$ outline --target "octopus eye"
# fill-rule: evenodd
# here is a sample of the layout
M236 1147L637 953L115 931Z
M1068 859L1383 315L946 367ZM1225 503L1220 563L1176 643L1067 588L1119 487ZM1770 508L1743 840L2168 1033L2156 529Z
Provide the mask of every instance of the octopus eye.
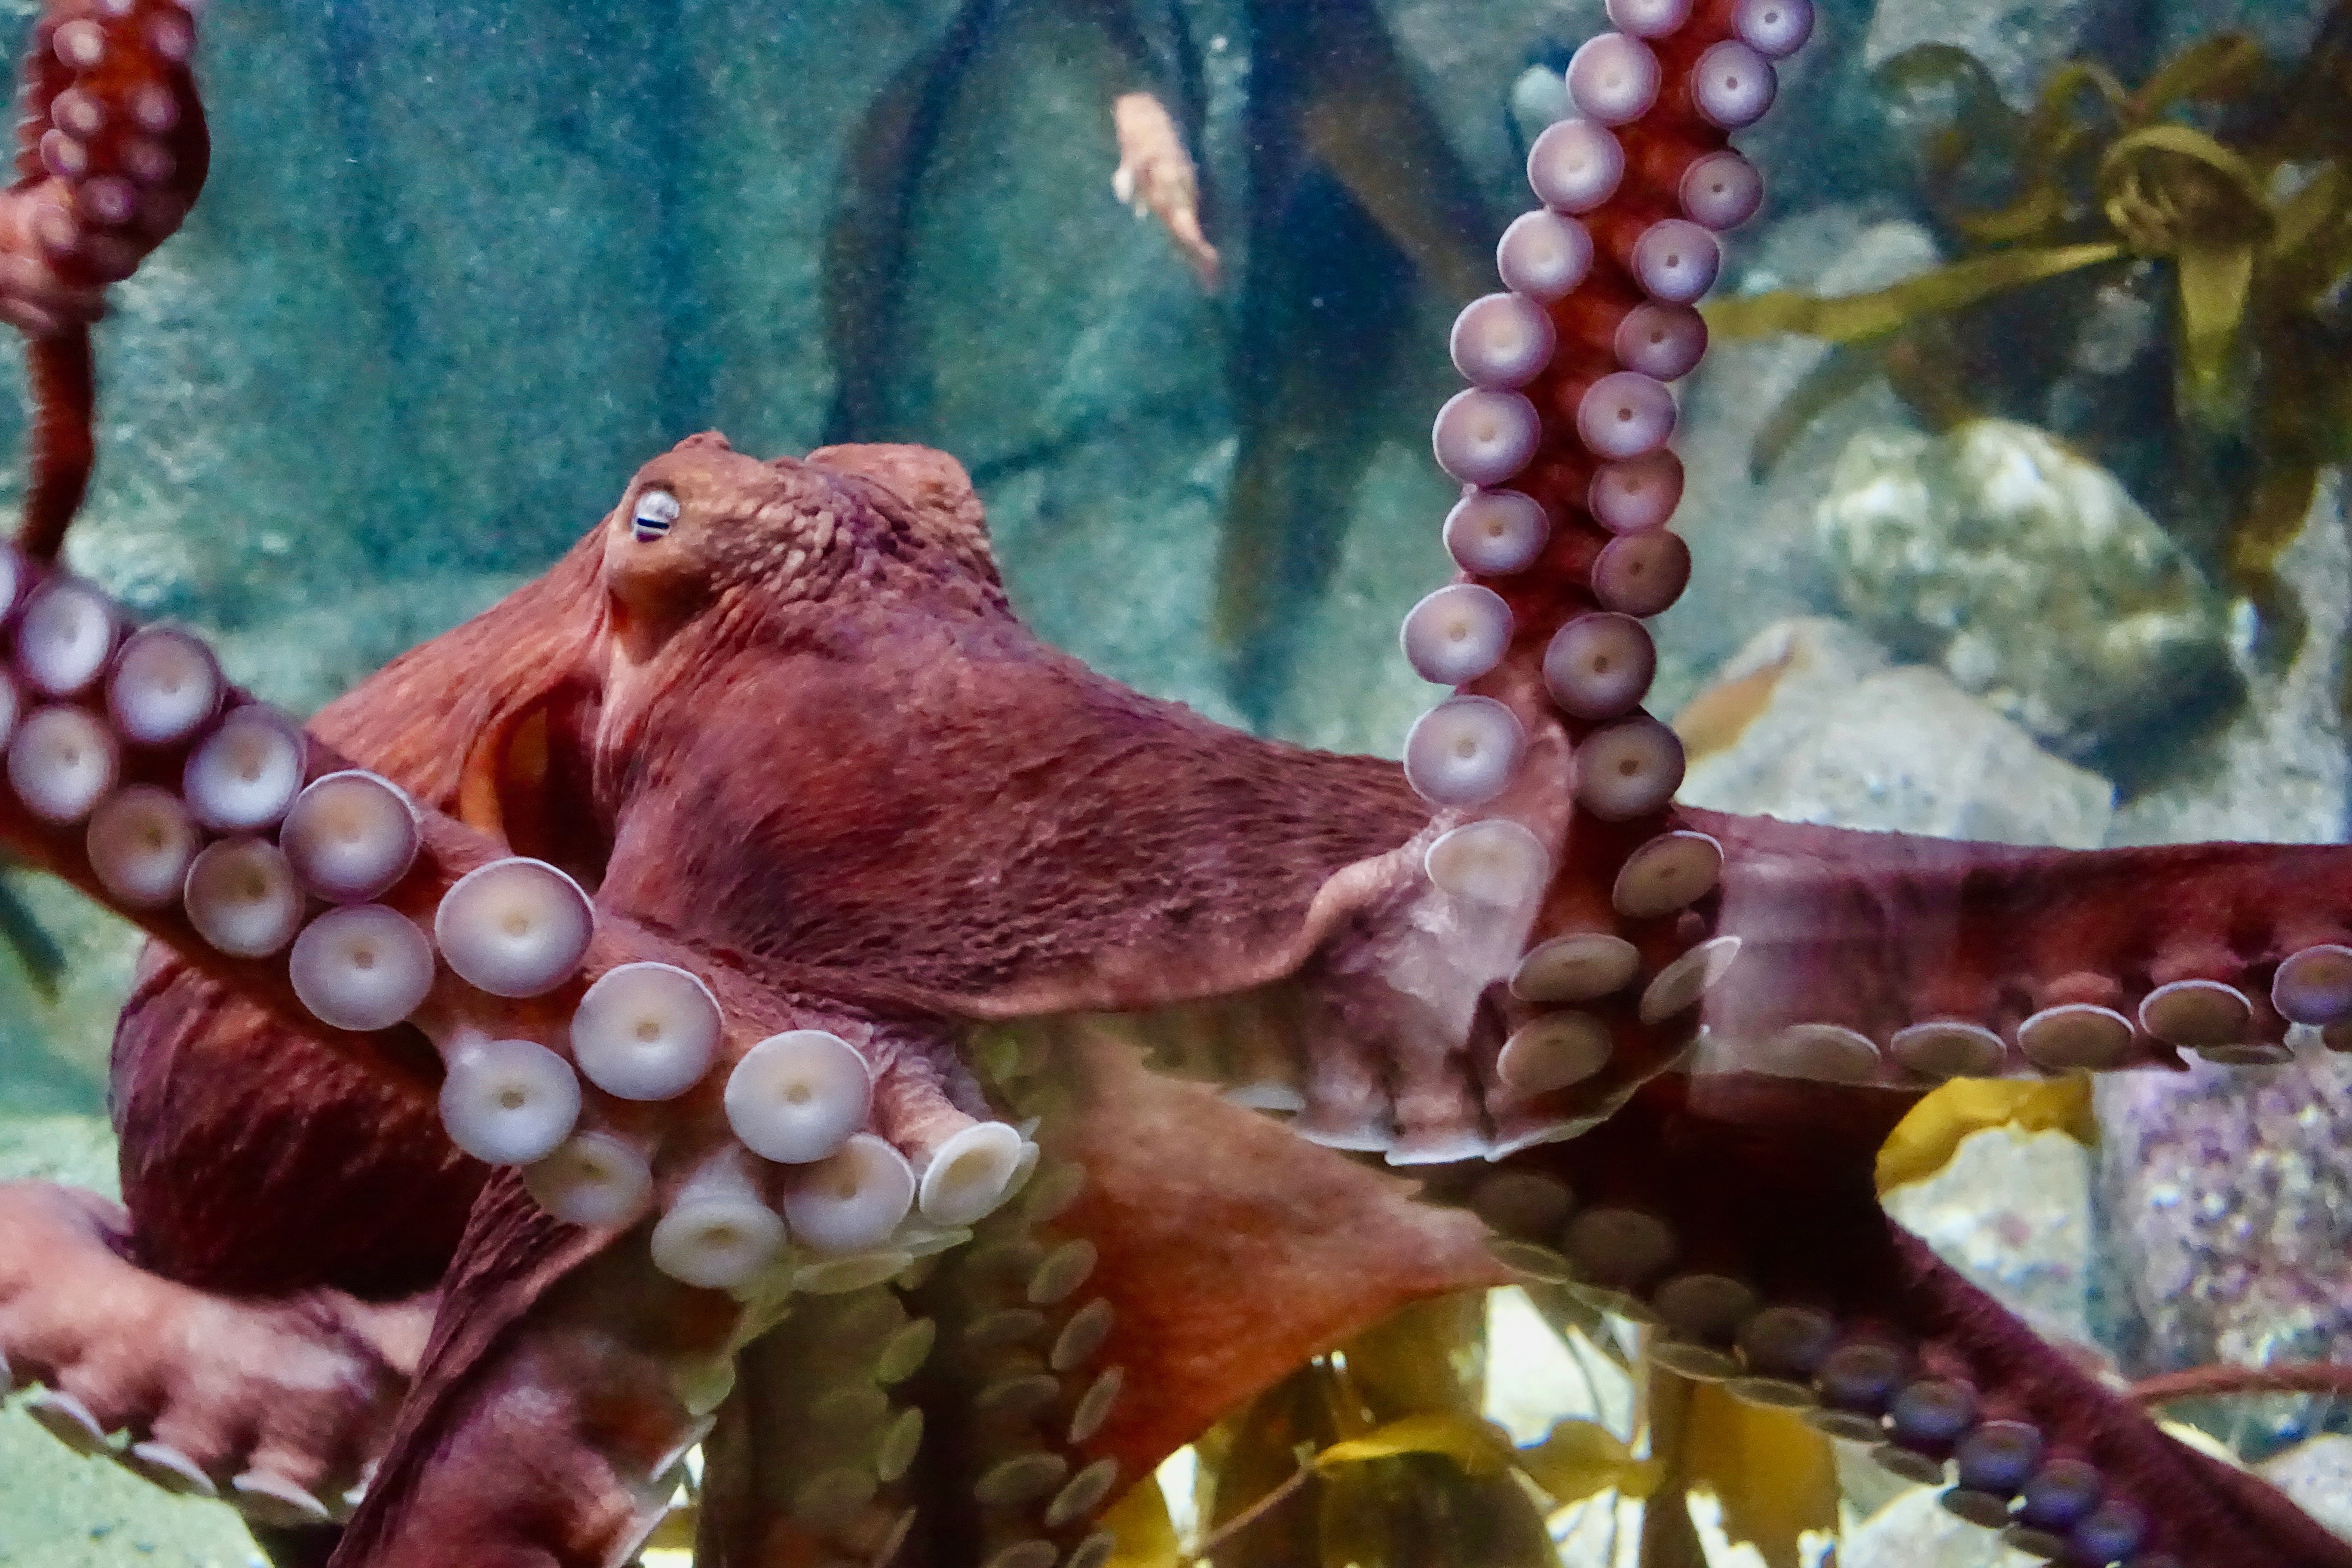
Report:
M666 536L679 515L680 506L675 496L666 490L649 489L638 498L633 514L632 522L634 537L638 542L654 542Z

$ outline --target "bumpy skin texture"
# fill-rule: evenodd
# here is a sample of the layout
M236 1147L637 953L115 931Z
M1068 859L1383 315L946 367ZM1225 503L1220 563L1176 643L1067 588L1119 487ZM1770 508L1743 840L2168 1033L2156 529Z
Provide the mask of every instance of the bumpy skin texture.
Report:
M708 1441L707 1562L774 1566L840 1559L971 1564L1024 1540L1090 1556L1100 1507L1178 1443L1309 1354L1419 1298L1554 1268L1612 1306L1665 1318L1679 1363L1789 1404L1832 1396L1812 1352L1678 1316L1671 1286L1690 1281L1898 1349L1912 1373L2037 1430L2151 1521L2132 1562L2352 1563L2352 1554L2262 1485L2178 1448L1886 1223L1871 1192L1873 1152L1920 1088L1885 1064L1786 1044L1786 1025L1832 1025L1871 1043L1923 1018L1986 1026L2011 1070L2031 1015L2053 1005L2128 1007L2174 980L2247 985L2245 1039L2281 1032L2263 998L2282 960L2347 933L2317 902L2352 880L2343 850L2218 847L2071 856L1793 827L1672 808L1604 819L1578 805L1575 752L1593 731L1552 711L1536 655L1561 612L1591 608L1600 532L1573 500L1589 470L1548 394L1535 489L1556 515L1556 546L1509 588L1526 635L1475 686L1520 714L1528 744L1509 786L1477 812L1528 827L1550 872L1527 897L1489 905L1433 882L1423 857L1469 814L1428 811L1393 766L1257 742L1120 688L1034 641L1009 613L970 485L951 458L910 447L840 447L765 464L702 435L646 466L607 519L538 583L402 659L318 719L310 773L359 762L398 782L421 810L424 858L384 901L423 920L459 875L511 849L556 860L595 891L601 927L580 972L545 1000L512 1005L446 983L409 1026L347 1035L308 1022L280 959L224 957L177 909L134 914L164 941L125 1012L115 1057L128 1215L38 1184L0 1188L0 1352L68 1441L128 1429L123 1462L285 1525L351 1514L334 1558L343 1565L618 1563L656 1520L686 1446ZM750 1040L793 1026L856 1039L894 1114L1043 1116L1032 1187L922 1268L829 1295L692 1289L652 1266L646 1232L728 1131L718 1086ZM433 1110L445 1060L469 1037L560 1041L582 984L622 963L658 961L704 978L730 1022L718 1071L667 1103L587 1099L586 1120L651 1149L653 1205L613 1230L562 1225L445 1140ZM1619 935L1652 979L1711 935L1749 944L1706 1002L1645 1011L1625 981L1583 1001L1610 1049L1593 1071L1531 1086L1502 1070L1505 1035L1561 1013L1504 984L1531 939ZM1625 914L1617 881L1630 857L1669 832L1706 834L1727 868L1672 909ZM1660 184L1720 141L1670 96L1613 225L1639 227ZM102 894L82 836L0 791L0 844ZM1614 263L1556 326L1598 342L1633 282ZM1707 4L1665 58L1680 70L1737 8ZM1874 1405L1860 1412L1916 1466L1942 1453ZM1145 1062L1298 1110L1286 1128ZM1540 1205L1564 1186L1609 1224L1565 1230ZM1319 1142L1423 1165L1430 1204L1397 1175ZM173 777L170 752L130 756L127 780ZM635 525L653 491L677 503L658 529ZM2126 1022L2129 1060L2173 1050ZM1760 1074L1832 1064L1849 1083Z

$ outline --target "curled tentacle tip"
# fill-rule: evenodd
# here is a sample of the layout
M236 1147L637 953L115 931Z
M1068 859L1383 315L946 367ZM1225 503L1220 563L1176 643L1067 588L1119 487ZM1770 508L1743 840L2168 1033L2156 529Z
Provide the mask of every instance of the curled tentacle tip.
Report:
M350 905L331 910L312 922L295 941L289 961L289 978L299 999L314 1016L333 1027L362 1032L389 1027L414 1014L431 988L435 973L431 948L422 931L404 915L379 905Z
M571 1023L571 1042L581 1071L598 1087L622 1099L661 1101L679 1095L701 1078L718 1049L722 1022L718 1003L700 979L684 969L660 963L635 963L615 967L598 978L584 994Z
M464 1152L488 1163L523 1165L545 1159L572 1133L583 1101L577 1075L559 1055L532 1041L508 1039L469 1043L452 1051L439 1100L444 1124L452 1141Z
M538 859L513 856L481 866L458 879L443 897L435 915L435 943L459 978L493 995L519 998L541 995L571 978L594 933L593 908L576 882L558 868Z
M730 1124L747 1147L764 1158L786 1163L806 1163L821 1160L835 1152L866 1120L872 1095L871 1073L863 1056L845 1039L824 1030L802 1029L774 1035L755 1045L732 1069L725 1092L725 1110Z

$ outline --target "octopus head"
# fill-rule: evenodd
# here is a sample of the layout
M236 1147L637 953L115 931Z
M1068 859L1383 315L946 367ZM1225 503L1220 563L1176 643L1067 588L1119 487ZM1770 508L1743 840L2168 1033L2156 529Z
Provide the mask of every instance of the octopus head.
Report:
M924 595L931 589L1002 604L1002 592L977 499L961 467L943 453L907 446L847 446L824 448L805 458L762 461L735 451L715 432L691 437L640 469L600 527L608 632L619 660L640 666L698 620L741 622L781 607L852 597L860 602Z

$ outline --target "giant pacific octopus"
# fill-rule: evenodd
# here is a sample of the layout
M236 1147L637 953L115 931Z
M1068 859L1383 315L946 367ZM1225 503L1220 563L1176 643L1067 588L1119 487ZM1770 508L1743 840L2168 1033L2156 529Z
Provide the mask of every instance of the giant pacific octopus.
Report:
M705 1456L700 1561L1096 1566L1114 1550L1103 1510L1179 1444L1307 1357L1419 1299L1535 1275L1646 1324L1654 1362L1858 1440L1964 1517L2074 1564L2352 1564L2352 1552L2258 1480L2178 1445L1885 1220L1872 1192L1873 1151L1937 1079L2277 1058L2295 1040L2352 1043L2352 850L2229 845L2067 853L1805 827L1677 807L1678 743L1641 709L1654 659L1643 625L1683 584L1670 383L1696 363L1720 232L1755 211L1760 181L1727 137L1761 114L1812 20L1805 0L1622 0L1567 72L1576 110L1533 146L1534 210L1501 236L1501 291L1464 310L1452 353L1472 385L1437 416L1436 459L1465 489L1444 531L1462 574L1407 617L1405 653L1448 696L1412 730L1402 766L1263 742L1123 689L1034 639L1010 612L963 470L920 447L845 446L761 462L704 433L648 461L578 547L493 610L406 655L303 727L227 686L199 637L131 617L54 558L89 456L87 322L194 199L205 161L190 14L172 0L52 0L36 29L20 179L0 200L0 310L31 336L42 415L26 531L3 558L0 839L156 937L122 1016L113 1061L124 1205L37 1183L0 1187L0 1356L48 1431L171 1489L235 1500L282 1557L350 1564L625 1564L664 1511L690 1449Z

